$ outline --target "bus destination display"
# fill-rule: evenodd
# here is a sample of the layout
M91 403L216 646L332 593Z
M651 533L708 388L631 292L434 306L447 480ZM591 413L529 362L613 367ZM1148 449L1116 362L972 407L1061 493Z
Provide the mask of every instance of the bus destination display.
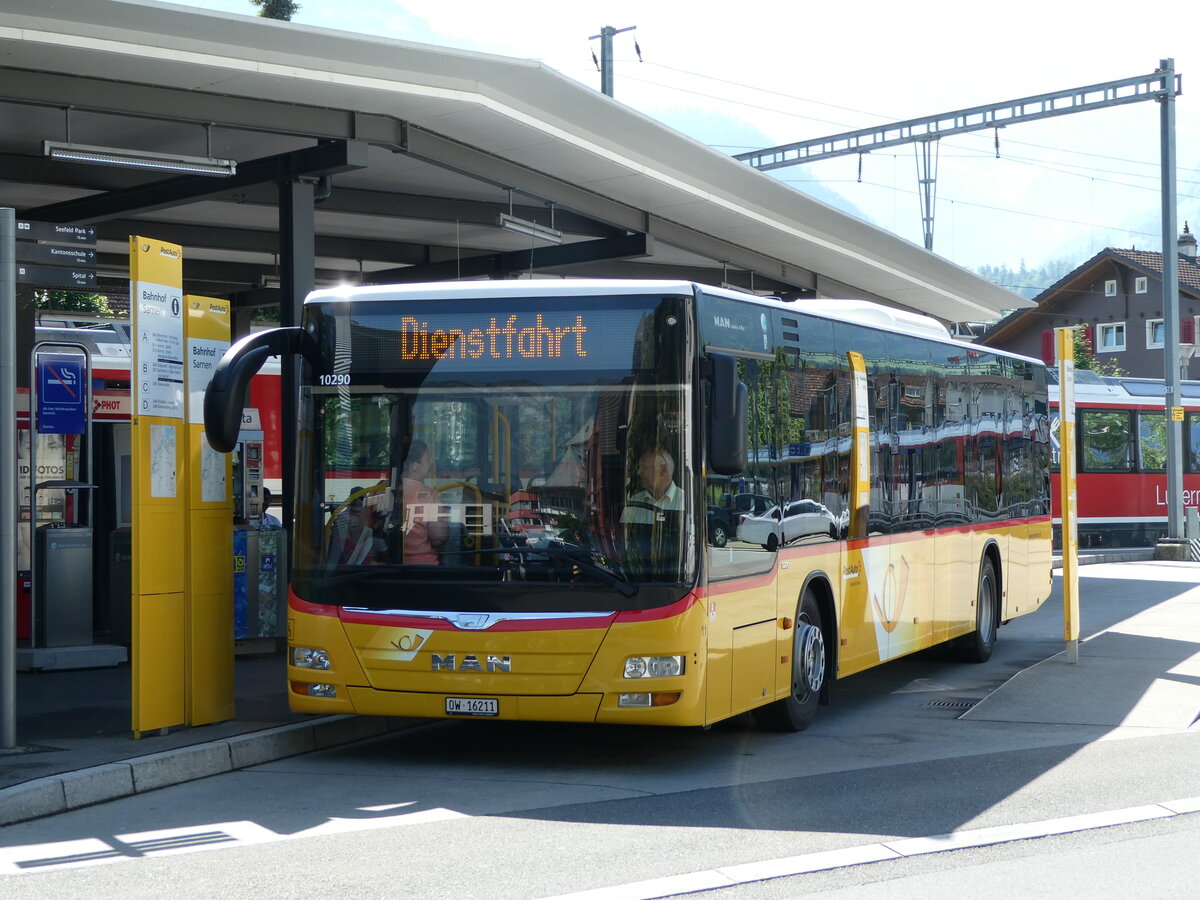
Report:
M479 304L455 304L453 309L435 311L427 307L397 313L395 305L385 312L359 308L350 315L352 371L392 371L436 369L439 373L526 372L573 370L630 372L652 364L652 354L640 338L650 334L651 311L643 297L637 307L593 309L561 308L508 304L504 310L481 308ZM336 327L343 330L345 322L339 321Z

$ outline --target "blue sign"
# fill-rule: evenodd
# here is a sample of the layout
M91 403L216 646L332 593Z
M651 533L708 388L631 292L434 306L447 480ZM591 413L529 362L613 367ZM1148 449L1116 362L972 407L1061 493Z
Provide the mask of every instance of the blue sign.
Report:
M86 426L88 389L85 374L85 357L75 354L38 352L37 357L37 433L72 434L84 434Z
M246 567L247 539L245 530L234 530L233 550L235 563L234 567L233 594L234 639L243 639L249 637L248 628L248 585Z

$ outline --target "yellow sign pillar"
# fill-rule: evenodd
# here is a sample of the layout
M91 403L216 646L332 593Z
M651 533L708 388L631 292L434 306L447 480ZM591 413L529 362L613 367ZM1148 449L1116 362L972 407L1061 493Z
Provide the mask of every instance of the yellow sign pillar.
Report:
M1059 361L1059 451L1061 530L1064 612L1064 638L1067 643L1067 662L1077 664L1080 627L1078 569L1076 455L1074 383L1074 328L1056 328L1055 332L1057 357Z
M133 365L131 372L132 542L132 727L135 737L185 722L185 534L184 499L178 483L183 467L184 366L183 341L182 251L178 245L141 237L130 237L130 252Z
M186 497L187 501L186 722L192 726L230 719L234 714L235 682L234 674L232 456L212 450L203 432L203 396L216 365L231 342L230 304L225 300L189 295L184 298L186 347L187 427Z

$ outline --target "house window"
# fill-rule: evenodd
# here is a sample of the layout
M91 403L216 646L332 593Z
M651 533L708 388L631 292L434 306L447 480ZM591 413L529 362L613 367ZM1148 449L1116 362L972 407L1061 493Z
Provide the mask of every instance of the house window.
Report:
M1148 290L1148 278L1144 276L1135 278L1135 294L1145 294Z
M1104 292L1106 297L1115 297L1117 294L1117 280L1105 280L1105 290Z
M1112 323L1100 324L1097 329L1099 338L1096 352L1111 352L1124 351L1126 347L1125 324L1121 323Z
M1164 346L1165 332L1164 319L1154 319L1146 321L1146 349L1162 349Z

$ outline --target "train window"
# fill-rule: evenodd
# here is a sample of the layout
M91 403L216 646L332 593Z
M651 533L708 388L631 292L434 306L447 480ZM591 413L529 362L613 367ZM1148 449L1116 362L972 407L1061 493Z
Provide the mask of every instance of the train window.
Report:
M1132 471L1131 441L1132 423L1132 412L1125 410L1084 410L1080 417L1081 471Z
M1185 437L1186 443L1186 464L1188 472L1200 472L1200 413L1190 411L1187 415Z
M1166 464L1167 424L1164 412L1138 412L1138 469L1144 471L1164 471Z

